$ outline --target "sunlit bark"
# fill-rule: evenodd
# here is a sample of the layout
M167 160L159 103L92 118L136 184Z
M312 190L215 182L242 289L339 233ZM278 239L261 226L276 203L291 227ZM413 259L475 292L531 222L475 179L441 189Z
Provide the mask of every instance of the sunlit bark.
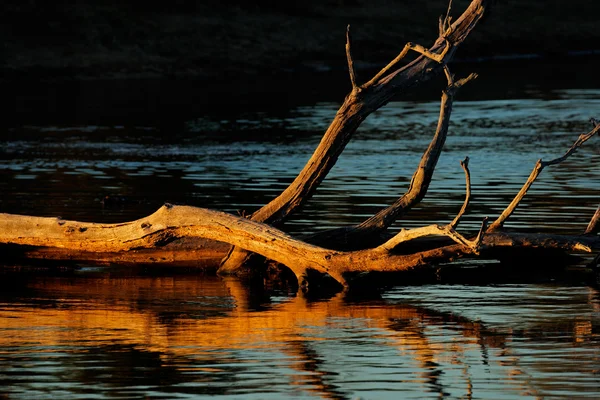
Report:
M598 248L599 238L595 236L567 237L544 235L520 235L504 233L480 236L473 240L466 239L450 226L433 225L412 230L404 230L382 245L372 249L344 252L323 248L300 241L271 226L221 212L192 207L168 205L148 217L126 223L112 224L85 223L51 218L0 214L0 243L4 243L30 247L51 247L56 255L70 260L79 252L99 253L104 260L119 260L120 255L135 252L143 254L145 249L158 249L177 239L198 237L229 243L283 264L290 268L302 283L307 283L307 274L310 270L329 275L343 285L348 285L346 278L347 274L376 271L383 272L405 271L470 255L477 255L481 250L496 247L521 247L561 249L571 251L591 251ZM399 245L418 238L432 235L444 235L457 243L411 254L396 254L394 250ZM162 257L159 251L152 251L151 258ZM189 260L190 254L184 249L181 253Z
M424 82L439 74L452 58L457 48L467 37L481 18L490 1L482 0L473 0L460 17L452 24L448 14L440 23L439 36L430 49L411 43L406 44L400 54L367 82L361 85L357 81L351 51L349 27L346 33L346 52L352 89L345 99L314 153L297 177L280 195L251 215L252 220L278 226L284 222L292 213L308 201L335 163L354 133L363 121L374 111L385 105L391 98L403 92L408 88ZM426 190L428 184L426 176L421 177L416 173L413 179L415 185L399 203L368 221L361 227L360 232L373 232L387 227L399 216L402 210L416 203ZM233 273L243 265L249 255L246 251L233 248L224 261L218 271L223 274ZM421 54L417 59L402 67L397 65L411 50ZM427 165L430 169L435 167L437 159L434 151ZM440 131L442 145L446 134ZM449 119L451 103L449 100L447 114ZM330 236L329 241L335 240Z

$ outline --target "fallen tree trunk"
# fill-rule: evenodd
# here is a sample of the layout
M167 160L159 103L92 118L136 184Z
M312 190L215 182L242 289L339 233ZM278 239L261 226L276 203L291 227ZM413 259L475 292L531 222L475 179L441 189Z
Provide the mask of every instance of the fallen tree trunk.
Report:
M95 259L114 262L132 261L149 262L168 258L170 262L188 260L197 255L202 249L171 251L160 250L169 243L182 238L205 238L237 246L283 264L290 268L301 282L305 281L307 272L312 270L329 275L343 285L348 285L344 275L372 271L383 272L404 271L470 255L477 255L483 250L501 247L521 247L558 249L568 251L589 251L600 248L600 237L587 235L571 236L532 234L513 234L505 232L483 235L484 227L478 238L468 240L454 230L452 226L433 225L411 230L403 230L382 245L372 249L346 252L327 249L300 241L273 227L226 213L194 207L166 205L150 216L135 221L117 224L86 223L52 218L0 214L0 242L23 246L51 248L54 257L66 259L77 259L79 254L95 255ZM412 254L397 254L394 250L400 244L430 235L441 235L450 238L457 243Z
M193 266L204 264L216 268L215 261L227 255L219 269L222 274L239 270L250 254L257 254L287 266L295 275L302 286L308 284L312 272L329 276L345 287L364 272L394 272L411 270L464 257L496 258L498 249L538 249L561 253L590 252L600 249L600 239L597 235L600 211L596 212L583 234L570 236L505 232L502 228L544 168L564 161L600 130L600 125L595 120L593 129L580 137L563 156L547 162L539 161L525 184L503 213L488 226L485 220L478 234L470 239L455 230L470 201L470 178L467 158L462 164L465 170L467 187L465 203L455 219L447 225L433 225L402 231L393 236L384 233L389 226L422 200L426 193L447 136L454 96L458 89L476 76L455 81L446 64L482 16L489 2L484 0L473 0L468 8L456 22L452 23L448 13L440 22L440 36L430 49L408 43L397 58L365 84L359 86L354 69L348 33L346 48L352 88L312 157L291 185L277 198L247 218L194 207L165 205L152 215L135 221L116 224L85 223L51 218L0 214L0 244L4 255L20 259L60 260ZM395 95L408 87L433 77L438 71L445 74L448 84L442 95L439 118L435 133L414 174L407 192L391 205L357 226L344 228L312 237L305 241L290 236L278 228L291 214L307 201L327 174L362 121L372 112L385 104ZM422 55L401 69L396 65L412 49ZM422 239L429 236L440 237L445 240L423 243Z
M564 155L547 162L539 160L531 175L513 201L489 228L485 219L478 236L470 240L457 232L456 228L470 201L468 160L462 163L467 177L467 195L463 206L455 219L446 226L434 225L401 231L379 246L370 249L353 251L340 251L323 248L298 240L271 226L227 213L192 207L166 205L150 216L132 222L113 224L85 223L52 218L0 214L0 243L38 248L51 248L53 256L72 260L79 254L97 254L102 261L123 261L123 256L144 254L148 249L152 252L147 261L169 259L173 262L194 257L202 249L179 246L179 252L183 257L175 261L178 252L160 251L174 241L195 238L209 239L233 245L283 264L292 270L301 285L308 285L308 272L313 271L330 276L343 286L348 286L347 276L365 272L390 272L405 271L444 261L448 261L501 247L561 250L567 252L589 252L600 249L600 237L589 234L590 225L595 229L596 213L584 233L579 236L569 236L534 234L495 233L512 213L545 166L557 164L565 160L581 146L600 131L600 124L593 120L595 126L590 132L581 135ZM411 241L431 235L446 237L457 243L407 254L396 251L399 246Z

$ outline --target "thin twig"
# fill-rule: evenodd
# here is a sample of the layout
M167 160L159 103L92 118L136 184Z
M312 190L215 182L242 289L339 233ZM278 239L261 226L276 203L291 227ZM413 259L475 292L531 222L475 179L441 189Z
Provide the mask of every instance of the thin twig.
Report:
M477 78L479 76L475 73L471 73L470 75L457 81L454 81L453 82L446 90L449 96L454 96L459 89L467 83ZM455 75L450 74L448 69L446 67L445 69L446 73L449 74L453 81Z
M451 19L452 19L450 15L452 4L452 0L449 0L449 2L446 14L443 20L440 16L440 23L439 32L440 36L446 36L446 32L449 28L451 23Z
M381 77L382 77L391 69L402 59L404 58L411 49L413 44L409 42L404 47L402 51L389 63L373 77L370 81L365 84L366 87L370 86L378 82Z
M461 209L454 219L450 224L453 229L457 227L461 217L464 215L469 204L471 196L471 189L470 172L468 166L469 161L469 157L466 157L465 160L460 162L460 164L463 169L465 173L466 187L466 193L464 202Z
M345 45L348 67L349 73L352 86L353 90L357 90L357 81L356 74L353 63L353 59L351 53L351 46L350 27L348 24L346 32L346 47Z
M506 208L502 213L489 227L489 232L494 231L502 227L504 223L514 211L524 197L531 186L545 167L548 166L557 164L563 161L576 151L576 150L588 140L600 131L600 124L596 124L594 128L589 132L585 134L581 134L571 147L566 151L564 155L555 159L545 162L540 159L537 162L529 177L526 182L510 204Z
M448 86L452 86L454 83L454 76L450 71L448 66L446 65L445 64L443 68L446 78L447 78Z

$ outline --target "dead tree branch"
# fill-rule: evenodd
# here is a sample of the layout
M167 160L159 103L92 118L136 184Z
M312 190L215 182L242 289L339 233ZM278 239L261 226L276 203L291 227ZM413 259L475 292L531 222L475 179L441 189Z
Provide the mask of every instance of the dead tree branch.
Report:
M378 245L382 242L381 237L387 229L398 219L406 214L424 198L427 192L446 139L448 132L454 98L461 87L478 76L472 73L467 77L456 81L446 65L444 69L448 84L447 88L442 93L438 122L435 133L428 147L423 154L411 180L408 190L391 205L383 209L373 216L358 225L331 230L312 235L306 239L309 243L320 244L325 243L330 246L341 249L348 249L365 248ZM467 189L470 194L470 180Z
M469 205L471 196L471 190L470 171L468 167L469 157L466 157L465 160L461 161L460 164L463 169L465 173L466 186L466 190L465 199L461 209L455 218L450 225L453 229L457 227L461 217L463 216L467 209Z
M353 90L348 94L317 148L295 180L276 198L252 214L251 219L277 226L283 223L289 215L303 205L312 195L333 166L356 130L368 115L384 105L394 96L410 87L428 80L437 75L452 57L456 49L466 38L481 18L491 0L473 0L463 13L447 30L447 36L440 36L431 48L427 49L419 45L407 44L401 54L413 49L423 55L402 68L395 68L396 64L402 57L398 56L372 79L358 89L350 49L349 35L347 30L346 50ZM219 270L221 274L232 273L238 270L248 258L247 252L233 249L223 261Z
M477 74L471 74L467 77L455 82L447 67L444 68L448 81L448 86L442 93L442 97L438 122L435 135L428 148L423 155L410 183L409 188L406 193L390 206L382 210L357 226L357 230L362 230L371 234L377 231L381 231L386 229L395 221L416 205L424 198L426 194L446 139L452 111L454 97L460 88L470 81L476 78Z
M84 223L53 218L0 214L0 242L24 246L53 248L67 258L84 249L87 253L113 254L117 260L118 254L159 249L169 241L181 238L201 237L231 244L259 254L289 267L302 283L306 279L307 270L312 270L329 275L343 285L348 285L345 275L349 273L376 271L403 271L426 266L434 263L476 254L480 248L523 246L591 251L600 248L600 238L587 236L569 237L535 235L489 234L469 241L451 228L432 226L399 233L392 241L373 249L345 252L336 251L302 242L271 226L221 212L186 206L164 206L152 215L135 221L117 224ZM418 237L440 234L452 238L458 244L407 255L393 253L395 245Z
M510 204L506 208L498 218L490 225L489 230L494 231L500 229L508 218L510 217L526 194L529 189L543 170L545 167L558 164L564 161L578 149L582 145L600 131L600 124L595 124L595 127L589 132L585 134L581 134L571 147L567 150L563 156L554 159L546 162L539 159L526 182Z
M358 90L356 74L354 67L353 59L351 53L351 44L350 27L348 24L346 32L346 52L348 68L352 87L352 91Z

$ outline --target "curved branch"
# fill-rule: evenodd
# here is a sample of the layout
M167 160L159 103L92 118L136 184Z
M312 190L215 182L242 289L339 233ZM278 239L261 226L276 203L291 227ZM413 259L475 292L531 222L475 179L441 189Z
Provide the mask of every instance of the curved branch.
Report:
M461 16L452 26L452 33L447 37L440 37L432 47L423 52L431 55L444 54L443 59L433 59L429 56L422 56L404 67L396 70L376 84L363 84L361 93L351 92L346 98L317 148L303 169L292 183L276 198L251 215L252 220L278 225L284 221L292 211L301 206L313 193L335 163L353 134L364 119L374 111L386 104L391 98L409 87L425 82L435 76L452 57L456 49L468 35L482 16L489 0L474 0Z
M465 160L461 161L460 164L463 169L465 173L466 186L466 190L465 199L460 211L450 225L453 229L457 227L461 217L463 216L467 209L469 205L471 196L471 189L470 172L468 166L469 161L469 157L466 157Z
M442 226L433 224L435 225L431 225L408 230L404 229L397 234L385 243L378 247L379 249L391 251L392 250L402 243L419 238L434 235L445 236L451 239L458 244L471 248L475 252L477 251L478 243L469 240L456 231L454 228L449 225Z

